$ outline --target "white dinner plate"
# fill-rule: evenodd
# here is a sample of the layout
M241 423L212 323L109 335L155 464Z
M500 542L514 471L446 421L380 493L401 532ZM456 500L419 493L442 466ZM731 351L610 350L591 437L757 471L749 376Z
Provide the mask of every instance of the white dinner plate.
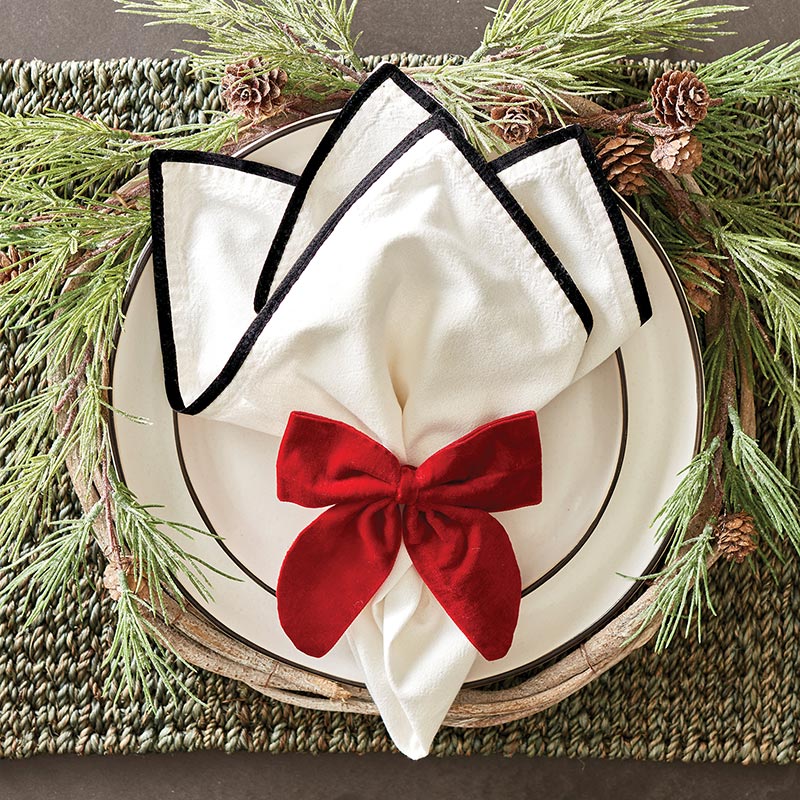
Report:
M701 434L703 399L702 367L696 334L683 291L665 254L639 217L624 203L623 210L650 294L654 316L613 356L539 412L545 466L542 504L522 515L512 512L497 515L507 529L520 564L524 588L518 627L511 649L502 660L488 662L479 657L468 677L469 682L484 682L534 665L580 643L630 600L640 585L623 576L646 574L655 568L662 548L650 528L654 516L678 483L678 474L697 451ZM261 499L274 494L277 439L198 416L173 415L165 394L157 322L150 249L146 249L127 289L125 322L119 334L112 369L112 403L117 410L111 424L115 460L121 477L142 503L163 506L162 517L216 533L216 537L197 535L178 544L236 580L211 574L213 602L202 600L183 582L188 598L220 627L261 652L344 681L360 683L363 679L344 640L321 659L297 651L279 626L274 590L282 558L292 539L320 510L288 506L281 529L273 529ZM332 112L291 125L254 143L239 155L298 174L336 114ZM136 423L131 417L144 417L150 424Z

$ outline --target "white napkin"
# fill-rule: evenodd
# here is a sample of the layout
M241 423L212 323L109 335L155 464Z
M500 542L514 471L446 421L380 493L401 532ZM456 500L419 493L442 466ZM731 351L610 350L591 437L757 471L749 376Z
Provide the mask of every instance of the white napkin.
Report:
M154 253L160 324L169 397L175 409L244 425L280 438L291 410L303 410L345 421L380 441L405 462L414 464L480 424L518 411L541 408L573 380L609 355L649 314L645 293L632 290L642 276L613 216L619 213L588 164L577 131L487 167L454 127L417 88L409 95L392 70L384 69L359 95L337 136L327 136L299 183L280 228L286 241L282 257L294 259L288 268L280 264L270 300L257 315L243 311L243 298L251 301L258 247L274 233L277 210L286 206L293 176L234 172L225 164L209 180L201 165L163 153L153 164ZM423 756L477 654L424 586L403 549L389 578L346 635L397 747L413 757ZM384 87L394 96L397 86L427 120L387 153L385 138L398 130L398 119L383 127L374 121L406 101L379 102ZM556 243L577 278L573 281L497 176L498 172ZM252 226L242 221L242 183L247 193ZM347 151L340 144L358 127L355 148Z

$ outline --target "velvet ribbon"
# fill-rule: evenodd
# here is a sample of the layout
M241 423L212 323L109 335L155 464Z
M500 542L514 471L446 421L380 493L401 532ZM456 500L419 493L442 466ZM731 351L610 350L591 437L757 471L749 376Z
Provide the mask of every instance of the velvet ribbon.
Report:
M394 454L369 436L342 422L302 412L292 412L283 436L277 462L277 487L280 500L310 508L329 507L296 537L282 564L277 589L278 613L283 628L296 647L317 658L330 650L384 583L403 543L417 571L438 602L473 645L488 661L503 657L511 645L518 618L522 583L514 551L505 529L492 513L540 503L542 490L541 446L536 413L529 411L489 422L436 452L417 467L402 464Z

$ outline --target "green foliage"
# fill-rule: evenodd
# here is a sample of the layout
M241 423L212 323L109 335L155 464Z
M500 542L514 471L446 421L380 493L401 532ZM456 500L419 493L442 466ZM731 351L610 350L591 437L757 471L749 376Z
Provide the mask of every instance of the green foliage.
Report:
M33 203L41 203L61 195L91 198L106 196L127 179L142 169L154 148L176 148L216 151L237 134L237 120L223 116L211 124L202 126L181 126L150 134L142 134L110 128L102 122L77 115L52 111L43 115L11 117L0 113L0 195L15 200L14 206L18 211L27 198L19 196L21 188L45 187L40 198L32 197Z
M363 71L363 65L355 49L357 37L351 33L353 13L357 3L344 0L200 0L117 0L125 12L146 15L155 19L150 24L175 23L192 26L204 34L205 39L191 42L202 45L200 54L192 56L197 67L219 79L227 66L250 57L261 57L269 66L280 65L289 72L289 90L318 96L341 89L354 89L359 80L347 70Z
M693 0L654 0L644 3L639 0L597 0L593 2L565 3L560 0L501 0L490 23L486 27L481 47L476 53L480 58L487 50L517 48L561 47L564 51L592 49L604 53L608 65L619 58L621 45L627 58L645 55L675 47L686 48L723 34L720 28L727 23L726 16L744 8L736 5L712 5L701 7Z
M140 688L147 704L155 712L159 709L149 685L155 678L159 679L173 699L178 700L178 691L196 699L175 668L176 661L186 667L190 665L163 645L153 622L153 610L128 586L125 573L121 571L118 576L120 584L120 595L116 606L117 616L113 639L105 661L110 668L104 691L112 691L116 685L115 700L127 689L131 693Z
M210 583L208 572L224 575L204 561L182 549L176 541L182 537L191 538L195 535L208 536L207 532L182 524L165 520L155 514L156 507L142 505L124 484L115 481L113 485L113 505L116 533L123 551L133 559L133 569L131 579L136 591L143 585L147 586L150 607L165 617L164 589L183 604L182 592L177 582L177 578L188 581L200 597L211 601ZM168 535L168 530L179 537Z
M560 119L561 113L570 109L564 95L601 94L608 91L604 85L593 80L593 76L608 58L604 52L565 51L554 47L521 54L511 54L491 60L472 61L445 64L434 67L422 66L409 70L415 79L429 86L458 121L467 135L478 148L487 153L508 147L489 132L490 110L512 85L514 92L532 97L539 101L553 121Z
M654 601L643 612L636 635L657 620L662 620L655 638L655 645L658 652L666 649L679 631L686 637L694 630L701 637L703 614L715 614L708 584L708 560L713 550L714 518L698 519L709 486L714 480L715 460L722 443L715 437L692 460L683 473L679 485L661 509L654 522L657 536L667 542L666 567L661 573L643 576L641 580L659 580L659 590ZM699 533L693 532L697 526L701 529Z
M17 613L26 619L25 625L30 625L48 609L64 602L67 588L78 584L78 579L85 565L87 552L92 540L93 525L103 510L99 500L83 517L74 520L56 521L35 546L10 563L8 569L11 577L0 593L0 605L5 605L19 590L24 590L22 602L17 607Z
M737 51L707 64L699 66L697 72L714 96L720 96L729 101L753 101L763 98L783 95L787 93L796 94L800 88L800 42L790 42L767 50L769 42L763 42Z
M702 637L702 622L704 614L715 614L708 582L708 562L713 550L713 525L707 524L699 535L685 541L683 549L662 573L644 577L659 580L659 590L653 603L648 606L642 616L639 631L643 630L655 620L661 620L655 639L655 649L662 653L672 642L676 634L681 633L687 637L694 631L699 641Z
M777 550L773 535L780 541L786 542L800 555L800 496L797 489L759 447L758 442L744 432L737 413L731 408L730 413L732 435L727 468L725 472L725 492L732 508L746 508L753 517L757 527L772 549Z
M209 567L185 551L166 532L189 536L196 532L164 520L136 501L127 488L110 478L110 491L80 520L49 519L65 475L67 460L78 454L78 467L85 480L97 480L109 461L105 373L115 331L122 318L122 301L128 278L150 234L148 195L125 201L114 190L124 180L141 171L154 147L217 150L236 137L239 121L226 117L205 126L188 126L145 135L111 129L98 121L52 112L38 117L0 117L0 251L13 245L25 255L19 276L0 285L0 317L6 330L14 329L24 338L11 388L26 387L25 396L3 409L0 449L5 455L0 468L0 555L10 562L6 569L11 576L0 594L0 605L24 588L23 611L29 624L65 594L84 565L92 528L112 508L120 562L133 562L133 584L147 583L150 601L141 600L126 586L117 605L119 623L109 659L113 673L135 682L152 673L174 680L169 655L147 636L153 629L147 615L164 612L164 590L181 602L177 575L207 597ZM67 366L64 379L46 381L42 375L56 365ZM56 412L62 414L62 428L56 427Z

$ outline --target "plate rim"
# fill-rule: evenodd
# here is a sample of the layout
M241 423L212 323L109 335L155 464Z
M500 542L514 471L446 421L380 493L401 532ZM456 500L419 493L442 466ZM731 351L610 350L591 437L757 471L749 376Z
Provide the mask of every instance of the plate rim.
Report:
M664 248L635 209L614 189L621 211L635 226L654 251L666 272L676 296L685 325L693 361L698 411L693 448L693 456L700 451L704 432L705 378L699 334L693 320L690 307L676 270ZM593 636L637 599L646 588L644 581L636 580L619 600L590 626L555 648L526 664L489 677L465 682L462 689L477 688L532 671L565 655ZM113 392L117 350L127 312L140 279L152 255L152 237L149 237L126 284L118 319L112 338L108 368L109 374L108 401L111 410L107 421L112 462L121 481L126 483L117 440ZM242 644L283 664L348 685L365 688L365 683L347 679L292 661L248 640L217 619L194 598L177 576L173 576L187 603L213 625ZM261 135L232 153L232 157L245 158L270 143L301 129L333 120L339 113L338 109L313 115ZM589 539L596 526L594 522L576 547L560 562L532 585L529 592L543 583L571 560ZM671 532L663 538L642 574L652 574L660 565L672 539ZM596 519L598 524L615 490L627 446L627 425L623 431L621 453L610 491ZM621 377L625 381L624 364L620 359ZM238 566L238 562L226 549L226 553ZM189 485L184 482L194 501L194 496ZM623 391L623 398L627 406L627 393ZM182 471L182 455L178 452Z

